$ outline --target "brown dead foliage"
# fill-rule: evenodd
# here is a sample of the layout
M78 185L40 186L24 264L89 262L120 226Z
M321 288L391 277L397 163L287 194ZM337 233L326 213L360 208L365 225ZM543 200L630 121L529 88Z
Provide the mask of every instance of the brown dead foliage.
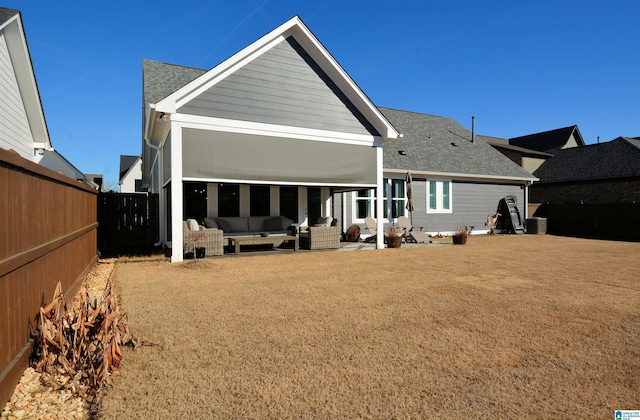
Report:
M134 345L138 343L129 331L127 314L120 315L117 300L113 290L113 282L109 278L103 293L99 298L84 285L79 292L75 305L69 310L60 283L58 283L51 303L40 309L39 322L39 337L36 345L37 371L45 374L45 381L60 388L69 388L89 403L99 407L103 391L109 380L109 374L119 367L122 357L120 346L128 344Z

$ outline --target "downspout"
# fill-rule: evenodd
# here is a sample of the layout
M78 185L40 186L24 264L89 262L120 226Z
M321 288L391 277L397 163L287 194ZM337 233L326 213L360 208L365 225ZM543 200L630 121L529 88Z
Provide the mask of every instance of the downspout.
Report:
M159 200L160 205L159 212L160 219L159 234L159 242L152 244L156 247L162 245L166 236L165 228L166 222L164 219L165 214L163 202L165 200ZM150 139L145 135L144 139L146 144L151 148L157 150L159 155L158 160L158 169L159 185L161 185L163 180L163 150L161 147L153 145ZM164 199L164 193L162 192L162 188L160 188L159 192Z
M153 128L155 116L152 120L151 115L151 111L155 111L155 104L150 104L150 105L146 112L147 124L145 127L144 140L149 147L158 151L158 176L159 178L158 183L161 187L163 181L163 149L162 147L154 145L150 137L149 122ZM162 187L159 188L159 194L163 199L159 200L160 204L159 213L161 223L159 227L159 241L153 245L156 247L162 245L166 237L165 205L162 205L166 198ZM167 121L169 116L163 113L163 121Z

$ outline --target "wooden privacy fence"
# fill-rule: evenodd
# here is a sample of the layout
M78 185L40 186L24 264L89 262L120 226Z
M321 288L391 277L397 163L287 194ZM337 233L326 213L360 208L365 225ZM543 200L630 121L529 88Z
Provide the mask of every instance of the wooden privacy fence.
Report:
M99 223L98 236L98 246L102 255L116 255L129 254L150 251L158 240L159 234L159 198L157 194L145 194L101 193L98 199L98 219Z
M640 241L640 203L598 204L554 204L544 203L536 211L535 216L547 218L547 232L553 234L589 238L634 241Z
M61 282L65 295L72 297L88 271L97 260L97 192L84 184L24 159L11 152L0 150L0 406L4 405L28 364L28 360L32 350L31 336L37 325L36 319L40 306L52 298L57 283Z

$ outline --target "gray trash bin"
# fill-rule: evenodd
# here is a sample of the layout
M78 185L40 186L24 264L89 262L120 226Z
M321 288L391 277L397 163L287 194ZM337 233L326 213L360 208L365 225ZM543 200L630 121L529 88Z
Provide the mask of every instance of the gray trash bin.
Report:
M526 232L529 234L546 234L547 228L547 219L540 217L534 217L526 219Z

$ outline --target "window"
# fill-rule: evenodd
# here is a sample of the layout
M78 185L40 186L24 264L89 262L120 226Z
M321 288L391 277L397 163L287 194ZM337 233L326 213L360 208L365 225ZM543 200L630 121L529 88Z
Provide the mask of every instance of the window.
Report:
M250 185L250 216L270 216L270 185Z
M239 192L239 185L235 184L220 184L218 187L218 215L221 217L235 217L239 216L240 201L239 200L240 195Z
M370 216L375 218L375 192L371 189L366 190L360 190L356 192L355 199L355 219L363 219L366 217Z
M280 186L280 215L296 221L298 220L298 186Z
M385 179L386 186L385 193L384 216L388 218L388 210L390 205L391 212L391 218L395 219L400 216L404 216L405 214L406 197L404 180L400 179ZM387 201L387 190L391 191L391 200L390 204Z
M452 206L451 181L443 181L429 180L427 183L427 197L427 213L452 213Z
M384 199L383 204L383 217L390 220L405 215L406 195L406 187L404 179L384 179L383 182ZM355 213L354 211L355 220L361 222L364 218L368 216L376 218L376 208L375 189L356 191L354 202Z
M184 219L193 218L202 221L207 214L207 187L205 183L195 182L184 182L183 187L184 201L183 205Z

